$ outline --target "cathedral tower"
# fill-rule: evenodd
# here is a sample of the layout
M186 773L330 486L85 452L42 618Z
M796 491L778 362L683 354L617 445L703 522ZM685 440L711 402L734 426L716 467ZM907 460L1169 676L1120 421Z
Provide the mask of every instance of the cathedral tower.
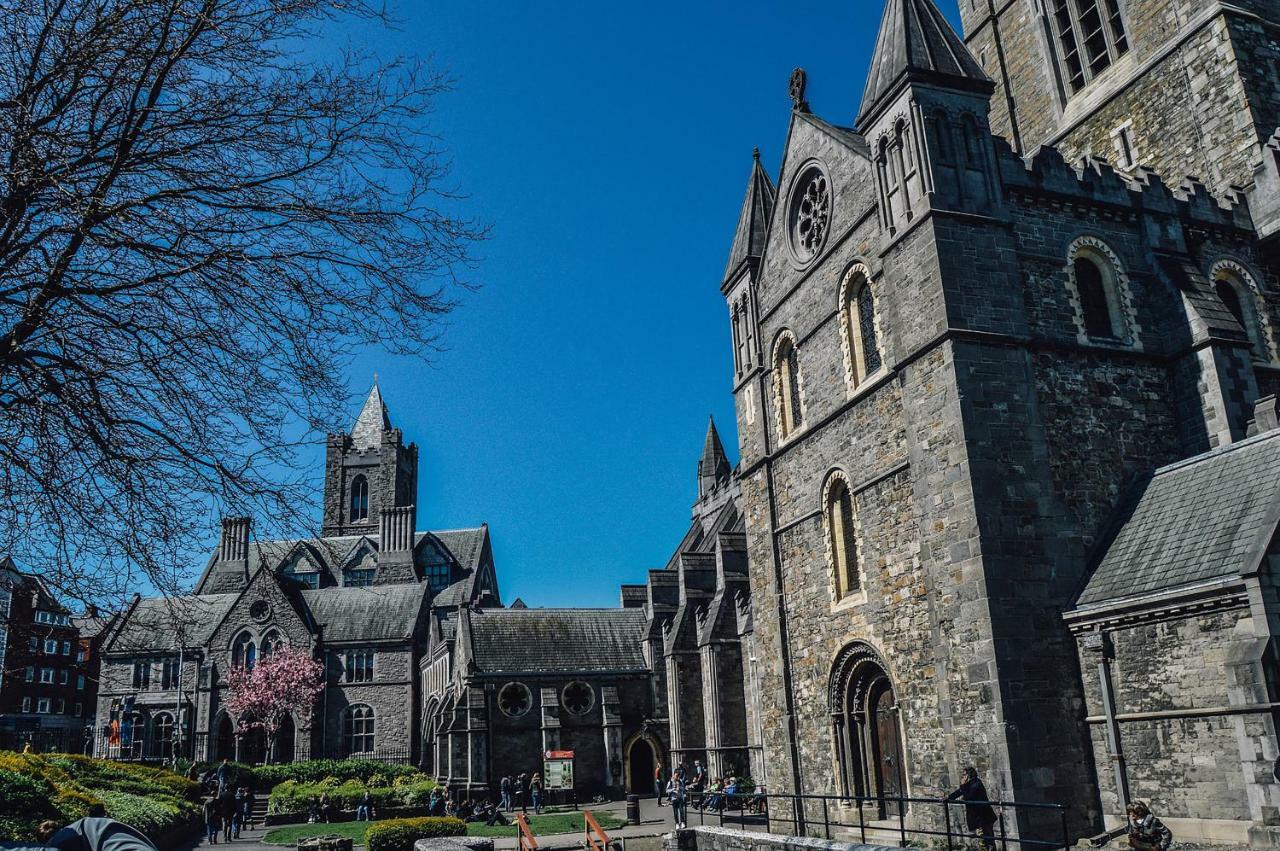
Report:
M379 534L381 513L394 507L413 509L416 502L418 457L416 444L404 444L400 429L393 427L376 380L350 432L329 435L327 442L324 493L323 535L328 536ZM409 529L413 530L415 518L410 518Z

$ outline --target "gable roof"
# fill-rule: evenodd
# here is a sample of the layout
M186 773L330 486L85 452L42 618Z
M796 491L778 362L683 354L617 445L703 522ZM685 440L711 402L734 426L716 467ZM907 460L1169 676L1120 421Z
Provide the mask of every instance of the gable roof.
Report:
M897 94L899 88L907 79L960 84L962 88L989 91L992 85L987 75L931 0L888 0L872 58L857 123L860 129L886 101Z
M469 623L471 657L480 673L514 673L630 671L646 671L647 667L641 649L647 619L643 611L636 609L486 609L462 613Z
M323 626L322 637L325 642L367 641L407 639L413 635L428 587L425 583L380 585L365 587L339 587L301 590L301 597L317 624Z
M1248 573L1255 569L1280 523L1280 429L1271 431L1160 469L1129 491L1118 508L1115 531L1075 604L1082 608Z
M181 647L192 648L207 644L217 627L222 622L241 595L237 593L190 595L167 598L160 597L139 599L132 608L125 612L120 623L104 649L108 652L128 653L177 651Z
M758 259L763 255L768 226L776 195L775 187L761 163L758 148L753 153L753 164L724 275L726 280L736 272L740 266L749 259Z

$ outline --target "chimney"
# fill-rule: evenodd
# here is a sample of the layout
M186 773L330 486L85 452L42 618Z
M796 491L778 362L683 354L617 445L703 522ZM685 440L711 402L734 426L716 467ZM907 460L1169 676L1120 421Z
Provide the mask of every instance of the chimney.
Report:
M1280 427L1280 407L1275 393L1256 400L1254 407L1254 416L1248 425L1247 436L1251 437Z
M416 505L387 507L379 513L379 525L378 582L412 582L418 579L413 560L413 554L415 534Z
M223 519L219 558L220 562L238 562L245 563L247 568L250 524L250 518L244 517L228 517Z

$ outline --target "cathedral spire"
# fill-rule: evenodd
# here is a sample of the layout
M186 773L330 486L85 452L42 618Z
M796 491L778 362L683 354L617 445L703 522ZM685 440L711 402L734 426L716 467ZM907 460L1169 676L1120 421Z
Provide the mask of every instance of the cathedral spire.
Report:
M753 151L753 164L725 274L726 279L733 275L743 263L750 259L759 259L763 252L766 233L776 194L774 186L760 161L759 149Z
M728 480L731 473L731 469L712 416L709 422L701 458L698 467L699 496L704 497L711 490L721 483Z
M358 449L377 448L381 443L383 433L391 429L388 412L375 377L373 385L355 422L351 434L353 445Z
M868 74L862 104L856 124L860 132L873 121L879 111L896 96L908 81L924 81L962 88L967 91L980 90L990 94L993 84L932 0L887 0L884 14Z

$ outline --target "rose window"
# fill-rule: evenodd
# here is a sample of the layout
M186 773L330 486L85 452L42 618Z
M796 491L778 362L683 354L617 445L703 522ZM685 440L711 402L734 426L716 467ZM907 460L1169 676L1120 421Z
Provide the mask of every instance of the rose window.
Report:
M799 259L806 261L816 256L823 246L829 229L832 207L829 183L825 173L816 167L808 170L797 184L797 188L792 201L791 222L791 237L793 250Z
M512 682L505 685L500 691L498 697L498 705L500 710L509 717L518 717L527 713L531 707L532 702L531 693L527 687L521 683Z
M582 715L589 711L594 704L594 693L590 685L581 681L574 681L565 686L561 696L563 705L571 714Z

